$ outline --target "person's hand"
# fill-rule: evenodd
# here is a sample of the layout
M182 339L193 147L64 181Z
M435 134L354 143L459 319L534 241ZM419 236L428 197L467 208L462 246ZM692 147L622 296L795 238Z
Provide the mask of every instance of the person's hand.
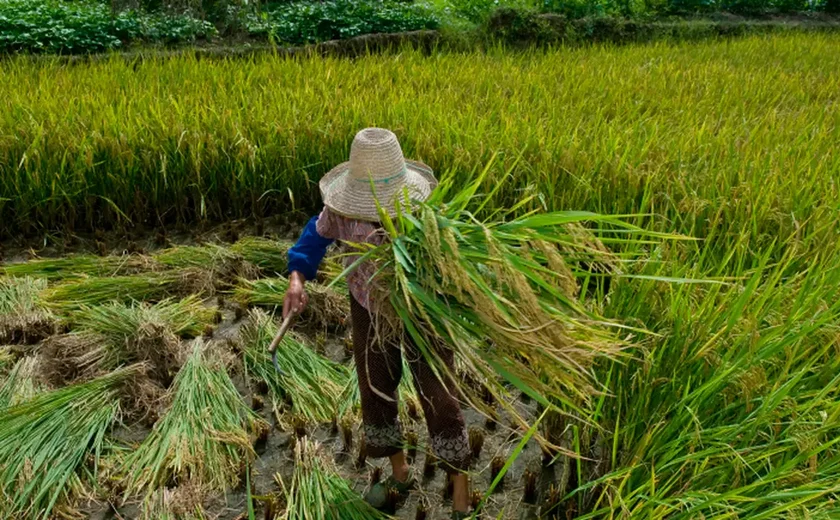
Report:
M299 314L305 309L308 303L308 296L305 289L305 277L298 271L294 271L290 274L289 285L284 298L283 309L283 317L284 319L291 313Z

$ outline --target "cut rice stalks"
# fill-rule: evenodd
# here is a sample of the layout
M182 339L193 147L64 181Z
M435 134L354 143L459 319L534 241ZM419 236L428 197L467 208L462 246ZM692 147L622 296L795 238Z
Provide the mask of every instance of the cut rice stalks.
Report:
M279 401L291 401L291 414L313 424L329 422L336 418L341 404L341 395L349 379L349 370L344 366L333 362L321 356L304 344L300 339L288 334L277 348L277 362L286 375L281 375L276 372L267 349L277 330L277 326L266 312L255 308L250 313L248 323L243 327L242 334L245 370L250 376L265 381L274 398L276 409Z
M41 294L47 285L46 281L28 277L19 278L0 278L0 344L32 344L54 333L56 328L56 321L54 316L45 306Z
M0 274L12 277L22 277L26 276L51 280L58 280L88 276L112 276L133 274L143 271L153 270L155 266L154 261L147 257L136 255L107 256L103 257L88 255L75 255L63 258L54 258L36 259L24 262L0 266Z
M619 257L608 252L596 235L581 226L587 222L616 231L601 233L610 243L628 249L650 241L643 232L618 218L579 212L559 212L530 215L510 221L504 220L514 209L504 214L493 212L484 222L477 217L493 196L476 197L484 175L465 188L449 197L454 181L453 175L446 176L427 202L416 204L411 215L402 211L399 202L395 219L380 207L380 218L391 239L381 246L367 250L359 261L372 260L381 268L395 313L435 372L455 377L434 346L440 340L453 350L458 364L488 383L490 391L524 429L528 423L505 398L504 380L548 407L562 402L572 409L584 408L599 391L590 368L595 359L616 357L623 346L615 331L619 326L589 310L578 301L575 266L580 263L618 265ZM476 392L461 388L465 398L477 409L489 411Z
M279 518L283 520L373 520L389 518L375 509L353 490L347 481L340 477L334 467L319 454L319 444L304 437L298 441L295 447L295 468L288 488L279 475L275 475L275 479L283 491L286 499L286 510Z
M349 300L347 296L317 283L308 283L306 288L309 296L309 303L300 320L315 326L328 329L333 329L345 324L349 316ZM243 304L275 308L282 308L284 296L288 287L288 279L281 277L254 280L240 280L234 291L234 299Z
M147 374L163 388L167 387L183 362L183 355L179 337L191 337L199 335L213 320L214 310L203 305L199 298L191 296L181 300L165 300L153 305L146 303L111 303L92 307L84 306L70 314L68 320L75 327L73 332L47 339L42 348L45 355L45 369L49 380L57 384L63 378L89 378L128 363L147 362Z
M39 361L37 357L31 356L18 360L10 371L5 380L0 388L0 410L11 406L15 406L30 399L36 395L44 391L47 387L38 378L38 370Z
M4 499L0 503L0 518L49 519L58 505L71 505L73 500L71 489L81 487L78 472L84 465L95 477L105 434L118 414L118 389L136 369L129 367L83 384L70 386L51 392L39 394L22 403L4 410L0 414L0 482Z
M260 268L264 274L272 276L285 274L288 264L288 250L292 245L290 242L282 240L275 240L258 237L244 237L231 246L230 250L239 255L247 261Z
M247 261L240 255L231 249L215 244L208 244L200 246L179 246L161 251L153 255L154 260L169 269L199 269L208 271L212 273L212 278L218 283L228 283L240 278L254 278L258 273L258 267Z
M92 277L66 281L47 288L42 293L43 300L50 309L63 312L77 311L86 306L100 305L109 302L158 301L174 295L197 294L212 294L214 287L208 273L200 269L183 269L126 276L104 277Z
M176 377L171 390L171 406L162 419L157 422L152 431L139 447L128 455L124 462L123 470L126 477L125 499L135 495L142 495L148 500L155 491L163 487L189 482L211 490L221 490L238 484L243 463L254 458L249 435L256 432L262 421L252 412L238 392L227 373L226 364L221 355L200 339L193 341L192 353Z

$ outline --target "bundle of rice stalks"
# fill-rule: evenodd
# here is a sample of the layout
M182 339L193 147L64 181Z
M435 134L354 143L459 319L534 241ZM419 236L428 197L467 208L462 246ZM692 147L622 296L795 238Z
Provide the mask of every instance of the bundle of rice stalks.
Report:
M284 274L287 270L288 260L287 254L289 249L292 245L290 242L282 240L275 240L258 237L246 237L241 239L231 246L230 250L261 269L263 273L271 276Z
M117 341L121 341L132 336L140 329L149 324L156 324L167 329L178 336L187 338L199 336L207 326L214 322L215 309L204 305L201 299L194 295L178 300L170 298L154 304L133 302L129 304L113 303L90 307L84 307L70 314L69 319L75 328L102 334Z
M265 381L275 399L275 403L282 400L291 402L291 414L314 424L329 422L336 418L341 405L341 395L349 379L349 372L345 366L333 362L321 356L305 345L300 339L287 335L277 349L277 361L285 376L276 372L267 349L278 328L269 315L261 310L255 309L250 312L248 323L243 327L241 335L243 341L244 362L247 373L256 378Z
M227 373L226 364L220 354L214 352L199 339L195 339L191 354L176 377L170 392L171 406L140 446L129 454L123 464L126 488L125 498L141 493L148 498L152 492L163 487L190 481L209 490L221 490L238 483L243 462L255 457L249 437L261 425L261 421L244 402Z
M103 277L92 277L65 281L43 290L42 297L46 305L51 309L64 312L76 311L85 306L92 306L114 301L119 302L142 301L158 301L174 295L212 293L213 285L207 272L200 269L186 269L176 271L172 270L125 276Z
M10 371L0 389L0 410L11 406L15 406L23 402L28 400L44 390L45 386L39 380L37 371L38 365L38 358L34 357L26 357L17 361Z
M477 219L493 196L475 197L483 177L449 198L453 177L444 178L429 200L406 213L398 202L396 218L392 218L380 207L380 216L391 241L366 252L360 261L368 258L381 266L394 311L427 360L439 374L450 371L433 347L439 340L454 350L457 363L488 383L490 391L523 428L527 423L502 396L507 392L500 378L547 406L559 402L574 407L585 406L598 389L589 367L595 359L618 355L622 346L610 321L586 308L577 298L575 264L613 264L620 261L600 245L603 241L629 247L645 241L643 230L630 226L618 218L578 212L531 214L505 222L508 213L492 212L487 220ZM476 392L462 387L463 394L477 409L488 409ZM594 223L615 232L602 232L603 240L577 224Z
M125 368L86 383L67 387L47 393L39 394L22 403L4 410L0 415L0 483L3 499L0 503L0 517L43 519L51 518L57 505L67 506L72 504L73 490L81 487L78 471L83 468L96 475L104 437L119 410L117 395L119 387L133 372L134 368Z
M35 259L26 262L7 265L0 267L0 274L15 277L26 276L51 280L59 280L69 278L77 278L83 276L111 276L131 274L154 268L154 262L147 257L135 255L111 256L102 257L89 255L75 255L62 258Z
M315 283L310 283L306 285L309 298L309 303L301 317L302 321L315 326L325 328L335 328L344 324L349 316L349 300L346 295L335 290ZM282 308L284 296L288 286L288 279L281 277L254 280L240 280L234 291L234 299L243 304L277 308Z
M378 511L366 502L350 487L349 483L338 475L334 467L318 454L319 444L304 437L295 445L295 467L291 482L287 487L278 474L275 479L283 490L286 500L286 510L279 518L283 520L371 520L388 518L384 514Z
M28 277L17 278L0 278L0 344L22 343L27 344L34 343L54 333L56 328L56 321L53 315L45 306L41 296L42 292L47 286L47 281Z
M190 268L206 270L212 272L215 279L227 281L232 280L238 277L251 278L256 277L257 269L255 265L247 261L235 251L215 244L207 244L200 246L178 246L156 253L153 257L155 261L170 269L186 269Z

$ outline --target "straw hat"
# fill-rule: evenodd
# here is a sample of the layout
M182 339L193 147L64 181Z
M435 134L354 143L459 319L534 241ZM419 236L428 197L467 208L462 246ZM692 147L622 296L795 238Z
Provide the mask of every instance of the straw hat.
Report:
M319 182L324 204L337 213L346 217L375 222L379 221L376 200L391 216L395 215L395 201L403 198L403 189L407 188L410 198L419 201L425 200L437 184L432 169L421 162L406 160L396 136L390 130L378 128L367 128L357 133L352 144L349 160L332 169Z

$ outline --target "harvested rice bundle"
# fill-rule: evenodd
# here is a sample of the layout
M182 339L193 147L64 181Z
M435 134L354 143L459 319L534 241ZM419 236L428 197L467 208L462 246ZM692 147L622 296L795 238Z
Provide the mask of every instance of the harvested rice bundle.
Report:
M315 283L311 283L306 285L309 298L309 304L300 318L304 321L325 328L334 328L344 324L349 316L349 301L347 296L334 290ZM254 280L240 280L234 291L234 299L243 304L269 307L282 308L284 296L288 286L288 279L281 277Z
M199 297L192 295L180 300L169 298L154 304L133 302L129 304L113 303L90 307L84 307L70 314L69 320L78 329L99 333L119 341L129 338L145 325L151 323L164 327L180 337L195 337L201 334L207 326L213 323L215 315L215 309L204 305Z
M179 338L198 336L213 319L214 310L204 306L197 297L191 296L180 301L168 299L153 305L146 303L112 303L90 307L85 306L71 313L68 319L74 326L74 332L46 340L43 351L49 354L48 364L54 365L58 376L75 374L91 376L103 371L108 371L126 363L149 362L149 375L166 388L182 363L182 351Z
M200 269L212 272L215 279L220 280L233 280L238 277L251 278L255 277L257 273L257 267L244 259L241 255L232 250L216 244L208 244L199 246L178 246L158 252L153 257L157 262L170 269Z
M56 320L52 313L46 308L41 295L47 284L46 280L37 279L26 276L19 278L0 278L0 344L7 344L20 343L29 344L34 343L54 333L56 328Z
M71 505L74 495L73 489L81 487L77 471L83 467L96 478L104 437L117 415L119 408L117 396L120 387L133 372L134 368L125 368L89 382L37 395L22 403L4 410L0 415L0 484L4 498L0 503L0 518L50 519L58 506L65 507Z
M279 475L275 475L275 479L283 490L286 500L286 510L279 518L283 520L371 520L389 518L375 509L353 490L347 481L340 477L335 468L318 453L319 444L304 437L297 442L295 448L295 466L290 485L286 486Z
M260 427L261 421L244 402L227 373L225 360L200 339L195 339L191 354L176 377L170 392L172 404L162 419L157 422L152 431L139 447L128 455L123 464L123 472L126 476L126 498L140 493L148 499L153 492L163 487L190 481L209 490L223 490L238 483L243 462L252 459L254 455L249 436Z
M272 275L281 275L286 272L288 260L287 253L292 244L284 240L275 240L258 237L246 237L241 239L231 246L230 250L239 255L247 261L262 269L265 274Z
M613 244L628 245L644 241L643 231L616 218L580 212L535 213L510 221L503 220L508 214L492 213L493 221L477 219L492 196L475 197L482 175L471 185L449 197L454 178L445 178L426 203L417 204L411 215L402 211L398 203L395 219L380 207L380 218L391 239L383 245L365 252L360 261L371 259L383 268L383 281L388 285L390 300L398 316L424 356L439 374L450 370L430 345L430 338L439 338L453 349L458 364L489 384L489 390L523 427L526 423L505 398L504 380L548 406L550 400L584 407L596 390L589 367L596 358L617 356L622 346L608 320L585 308L576 297L575 272L571 262L603 263L616 261L602 248L596 248L597 237L576 224L591 222L616 229L608 238ZM489 411L476 392L462 384L461 392L476 408ZM468 210L472 202L475 214Z
M107 256L103 257L88 255L76 255L67 257L54 259L52 258L31 260L26 262L11 264L0 267L0 274L15 277L26 276L51 280L57 280L87 276L111 276L131 274L156 268L154 261L147 257L135 255Z
M46 386L39 380L37 368L38 368L38 358L34 357L27 357L19 360L10 371L0 389L0 410L10 406L15 406L23 402L28 400L46 389Z
M255 308L250 314L248 322L242 329L245 369L251 375L266 382L276 401L283 399L291 400L291 414L312 423L326 423L336 418L341 402L341 394L349 379L349 370L344 366L333 362L316 353L298 339L287 335L277 349L277 362L286 375L281 375L276 372L267 349L278 328L268 314L261 310Z
M48 288L42 292L43 300L48 307L55 310L65 312L77 311L84 306L92 306L114 301L119 302L142 301L159 301L171 296L181 294L213 293L213 285L207 272L199 269L184 269L140 274L128 276L102 277L94 277L65 281Z

